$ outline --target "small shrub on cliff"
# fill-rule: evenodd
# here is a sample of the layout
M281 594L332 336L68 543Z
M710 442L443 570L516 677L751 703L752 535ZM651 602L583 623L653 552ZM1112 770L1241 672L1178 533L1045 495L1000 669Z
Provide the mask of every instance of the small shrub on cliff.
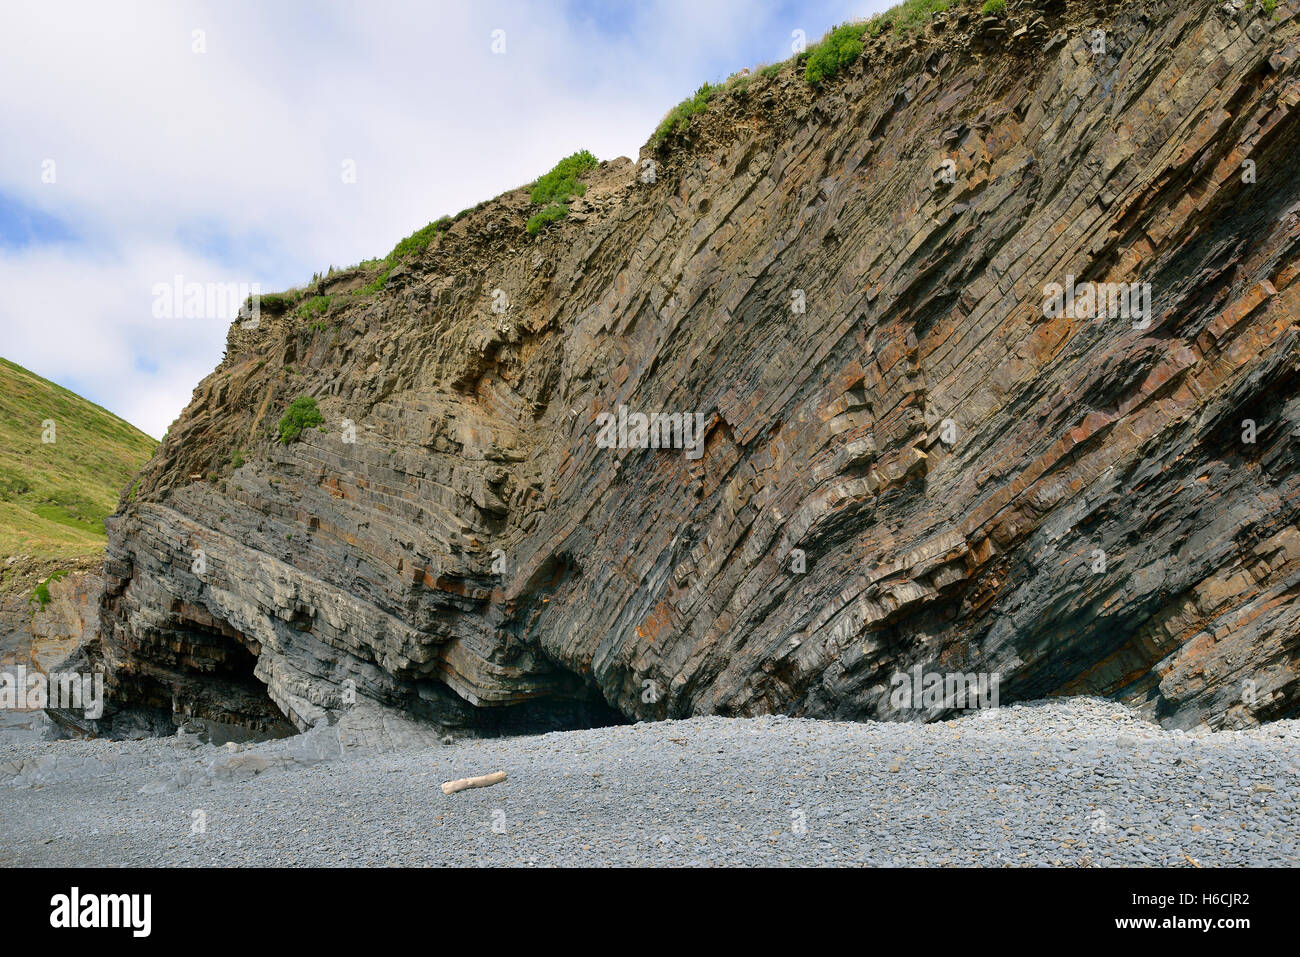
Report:
M819 43L810 50L805 68L805 79L815 86L834 76L860 58L863 50L861 37L867 30L867 23L841 25L834 29Z
M709 100L718 91L719 86L704 82L693 95L680 103L669 112L660 123L652 137L652 146L658 147L670 133L684 130L693 116L707 109Z
M585 148L559 161L553 169L538 179L533 185L530 195L531 202L538 204L563 203L574 195L585 195L586 184L579 181L578 177L598 166L598 159Z
M1006 0L985 0L981 8L981 12L986 15L1001 16L1005 14L1007 6Z
M569 211L567 204L552 204L530 218L527 222L526 229L529 235L535 235L545 226L566 216Z
M47 579L36 586L29 601L29 605L39 605L39 609L43 611L48 605L52 599L48 587L49 583L62 579L68 574L67 570L59 570L52 573Z
M545 207L528 219L526 228L529 235L535 235L545 226L566 216L569 211L568 200L575 195L584 195L587 187L578 177L596 167L599 161L585 148L563 159L550 171L541 177L533 184L530 194L531 202Z
M316 400L308 396L300 396L291 403L279 424L279 437L282 444L289 444L299 438L305 428L318 426L324 422L324 418L319 411Z

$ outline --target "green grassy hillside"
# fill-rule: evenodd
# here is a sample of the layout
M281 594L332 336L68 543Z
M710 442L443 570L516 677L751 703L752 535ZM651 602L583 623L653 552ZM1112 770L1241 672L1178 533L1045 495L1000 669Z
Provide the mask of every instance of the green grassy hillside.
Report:
M100 551L105 541L104 519L115 509L121 489L150 458L157 442L113 414L7 360L0 359L0 559L23 553L39 559L73 559ZM54 421L53 443L42 442L46 419Z

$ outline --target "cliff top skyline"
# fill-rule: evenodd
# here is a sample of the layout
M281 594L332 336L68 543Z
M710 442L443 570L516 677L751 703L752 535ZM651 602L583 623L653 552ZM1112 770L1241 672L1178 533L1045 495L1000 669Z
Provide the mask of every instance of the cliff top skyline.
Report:
M736 70L789 58L797 30L812 44L836 23L883 11L889 0L822 0L806 4L730 0L705 4L666 0L615 8L584 2L498 2L403 9L399 22L377 10L341 3L321 5L140 7L133 15L98 3L20 5L9 12L0 50L0 280L11 292L0 305L6 357L94 401L159 439L189 400L193 387L219 359L231 314L199 320L153 316L154 286L176 282L260 284L264 293L301 283L314 273L383 254L397 239L435 219L529 182L580 145L604 159L636 154L669 108L704 82L717 82Z

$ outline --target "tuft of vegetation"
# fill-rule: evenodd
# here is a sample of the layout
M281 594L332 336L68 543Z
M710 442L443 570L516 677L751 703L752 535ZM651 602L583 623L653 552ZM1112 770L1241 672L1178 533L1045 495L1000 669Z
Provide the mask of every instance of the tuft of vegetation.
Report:
M430 223L407 237L399 241L387 257L390 262L395 262L403 258L417 255L423 252L438 233L434 223Z
M805 71L805 79L813 85L817 85L834 76L860 58L863 52L862 37L869 25L865 23L844 24L835 28L819 43L809 50Z
M231 462L232 468L237 470L243 466L246 461L242 452L237 450L232 455Z
M553 169L541 177L533 184L530 196L531 202L541 205L556 203L564 203L573 195L585 195L586 184L579 181L578 177L598 166L599 162L593 154L583 149L559 161Z
M259 310L274 315L286 313L296 300L289 296L282 294L262 294L259 299Z
M570 208L565 204L552 204L529 218L526 225L526 230L529 235L535 235L544 227L567 216Z
M527 220L526 230L529 235L536 235L544 227L565 217L569 211L568 201L574 196L584 195L587 187L578 178L598 166L599 162L593 154L583 149L559 161L553 169L541 177L533 184L530 195L531 202L545 207Z
M367 294L376 293L384 289L388 278L394 267L391 263L371 282L361 287L358 291L361 294Z
M892 16L892 23L895 30L901 33L905 33L912 29L920 29L936 13L944 11L955 4L958 0L905 0L907 1L886 12L885 16Z
M743 92L751 81L754 75L752 71L732 73L727 79L724 84L724 89L730 92Z
M946 10L956 4L958 0L905 0L905 2L871 18L866 25L868 35L873 38L877 37L887 28L893 29L902 35L913 29L920 29L936 13Z
M282 444L288 445L300 437L304 429L322 425L324 419L318 408L316 400L308 396L301 396L292 402L279 422L279 438Z
M680 132L686 128L693 116L707 109L710 98L721 88L717 85L706 82L700 86L694 94L681 102L668 113L660 123L652 137L652 146L657 148L671 133Z
M985 0L981 8L981 12L986 15L1001 16L1005 14L1007 6L1006 0Z
M1276 8L1277 0L1257 0L1258 4L1262 9L1265 14L1271 17Z
M52 599L48 587L49 583L65 578L69 571L60 569L54 572L47 578L36 586L29 601L29 605L39 605L39 610L43 611L48 606Z
M331 296L314 296L298 307L295 314L301 318L308 318L322 314L328 310L331 302Z
M398 242L385 259L390 265L395 265L399 260L421 254L433 240L452 226L453 220L450 216L443 216Z

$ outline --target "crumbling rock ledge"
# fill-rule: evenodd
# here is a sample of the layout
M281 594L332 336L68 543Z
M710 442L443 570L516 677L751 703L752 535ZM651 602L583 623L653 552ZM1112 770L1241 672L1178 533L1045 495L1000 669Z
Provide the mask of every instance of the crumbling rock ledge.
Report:
M569 218L531 239L525 188L460 219L372 296L351 273L321 283L332 304L320 318L265 314L256 328L232 325L225 360L202 384L111 524L100 637L85 653L109 671L114 714L222 722L268 731L285 718L300 730L337 720L359 701L442 727L481 733L708 714L932 719L952 708L900 709L891 699L891 676L909 670L997 674L1002 703L1067 693L1111 696L1172 727L1244 725L1295 714L1300 704L1300 376L1296 318L1300 303L1300 34L1291 5L1091 3L1014 3L1005 30L953 14L915 38L878 37L846 75L813 90L791 69L726 93L654 152L654 182L630 159L603 164ZM597 418L618 409L705 414L702 457L671 448L602 448ZM1150 284L1150 322L1046 313L1044 288L1083 283ZM318 398L327 425L284 447L270 436L280 413L300 393Z

